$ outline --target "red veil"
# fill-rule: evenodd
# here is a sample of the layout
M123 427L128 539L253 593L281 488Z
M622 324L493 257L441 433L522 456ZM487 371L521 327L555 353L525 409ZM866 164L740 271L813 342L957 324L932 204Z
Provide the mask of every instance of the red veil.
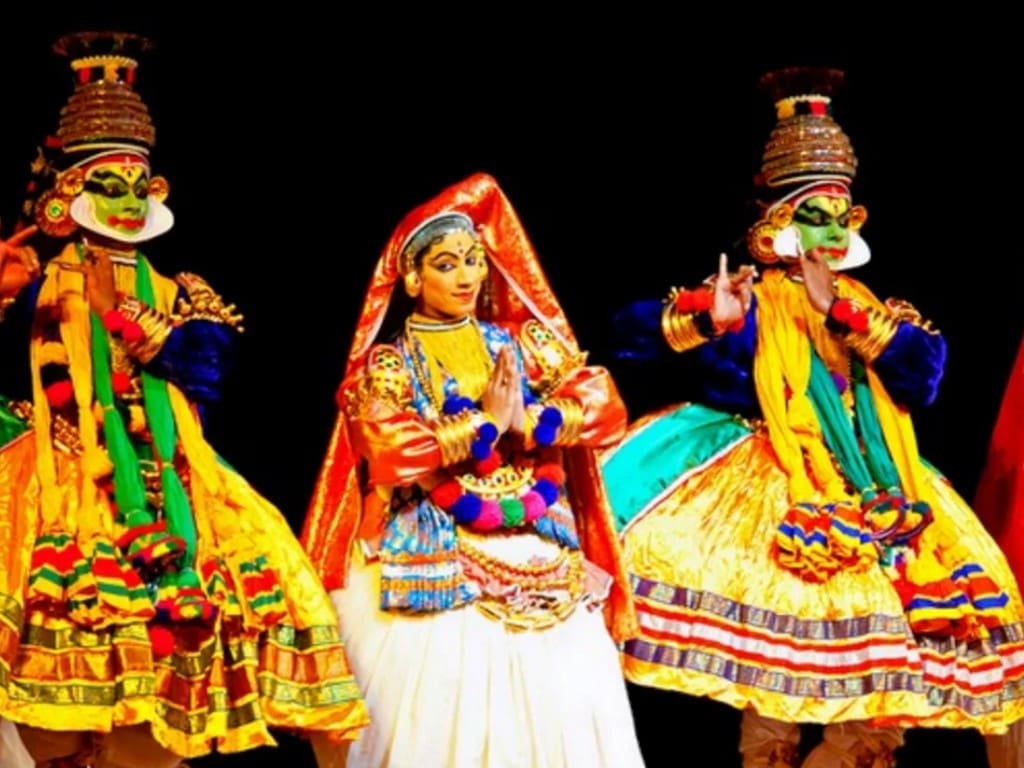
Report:
M515 330L528 319L538 319L572 351L578 351L577 340L541 268L535 252L514 209L492 176L477 174L444 190L439 196L409 212L393 232L377 264L361 311L338 396L339 405L343 405L344 395L359 374L380 329L400 276L398 256L407 238L424 220L449 210L469 215L490 255L491 279L489 295L481 300L480 319L498 322ZM363 510L362 490L358 482L358 457L351 447L344 411L339 413L305 522L301 539L327 589L344 586L352 544L359 528ZM584 555L615 578L606 614L615 640L623 640L634 634L636 623L631 594L594 450L579 446L565 449L568 488Z

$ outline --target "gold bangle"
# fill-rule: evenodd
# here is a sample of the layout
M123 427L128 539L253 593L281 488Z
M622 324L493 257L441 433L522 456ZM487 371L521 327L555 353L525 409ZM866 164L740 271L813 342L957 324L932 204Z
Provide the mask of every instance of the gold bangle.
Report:
M662 313L661 324L663 335L670 348L679 353L687 351L703 344L707 339L697 328L694 315L691 313L683 314L678 311L673 302L669 301L665 306Z
M443 466L450 466L466 460L470 456L472 443L477 431L477 425L470 410L451 416L442 416L432 425L441 449Z
M850 331L846 337L848 345L857 352L865 362L871 363L885 350L897 332L899 320L891 314L873 307L863 310L868 316L868 328L864 331Z
M558 408L562 415L562 424L556 434L555 445L563 446L574 445L578 443L582 434L584 426L584 412L582 403L575 398L565 397L563 398L555 398L549 401L548 405Z

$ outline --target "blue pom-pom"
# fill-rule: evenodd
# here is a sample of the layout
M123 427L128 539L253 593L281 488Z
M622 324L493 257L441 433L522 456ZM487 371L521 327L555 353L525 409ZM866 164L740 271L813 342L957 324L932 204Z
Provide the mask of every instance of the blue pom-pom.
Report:
M498 439L498 431L496 426L488 420L480 425L477 431L477 435L479 439L485 441L490 444L492 444Z
M556 429L560 427L563 423L563 416L559 408L548 406L542 410L538 419L539 423L551 426Z
M456 415L474 406L473 401L467 397L456 395L450 395L444 402L442 408L443 412L447 415Z
M472 523L479 517L482 507L482 502L480 498L471 494L463 494L452 506L449 511L452 515L458 524L467 525Z
M559 499L559 490L557 486L548 479L540 479L533 485L533 490L540 494L549 507Z
M553 444L557 435L557 429L550 425L541 423L536 426L533 432L534 441L541 446L549 446Z
M487 459L493 450L491 442L478 438L471 443L471 454L475 460L480 461Z

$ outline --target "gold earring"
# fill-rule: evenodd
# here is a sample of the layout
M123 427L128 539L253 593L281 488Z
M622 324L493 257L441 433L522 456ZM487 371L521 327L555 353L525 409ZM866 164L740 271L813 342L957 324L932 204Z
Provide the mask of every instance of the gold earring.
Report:
M747 246L753 258L765 264L772 264L779 261L779 256L775 253L774 246L775 239L779 232L791 223L794 212L792 206L787 203L782 203L771 208L766 217L758 221L748 229L746 240Z
M411 271L404 276L404 286L407 295L412 298L417 298L421 291L422 285L420 277L417 272Z
M848 227L850 231L855 232L859 231L866 221L868 214L866 208L862 205L857 205L850 209L849 216L849 222Z
M56 179L55 188L58 194L65 198L72 199L78 195L84 190L85 178L84 172L80 168L74 167L59 174Z
M148 181L148 195L159 202L164 202L167 198L169 194L169 184L165 178L161 176L155 176Z

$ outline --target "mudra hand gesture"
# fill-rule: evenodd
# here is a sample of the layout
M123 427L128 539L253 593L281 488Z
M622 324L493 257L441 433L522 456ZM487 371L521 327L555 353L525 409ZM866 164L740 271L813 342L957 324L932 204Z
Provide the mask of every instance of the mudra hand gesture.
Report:
M91 248L87 246L84 252L82 263L78 265L62 265L63 269L83 274L85 281L85 296L92 311L101 317L108 311L116 307L117 301L113 263L108 252L101 248Z
M753 292L753 279L758 275L754 266L742 265L736 273L728 273L728 256L722 252L720 256L719 270L714 280L714 287L711 306L709 312L716 335L720 334L743 320L751 304Z
M31 226L19 231L6 240L0 240L0 296L15 296L23 288L40 274L41 269L35 250L22 244L37 231L37 227Z
M500 351L482 398L482 407L494 422L500 435L511 429L516 433L522 433L525 419L525 409L520 378L513 352L510 346L505 346Z
M799 264L808 298L813 307L820 312L827 314L835 298L834 286L834 275L825 258L825 248L820 246L812 248L805 252L798 240L797 249Z

